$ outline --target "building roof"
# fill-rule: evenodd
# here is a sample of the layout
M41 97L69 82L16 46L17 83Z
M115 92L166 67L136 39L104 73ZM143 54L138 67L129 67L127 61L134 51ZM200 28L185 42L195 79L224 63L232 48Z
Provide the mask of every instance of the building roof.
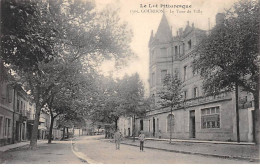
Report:
M156 33L155 35L155 39L159 40L159 42L163 42L164 43L172 41L172 33L171 28L169 24L165 15L164 13L162 17L162 18Z

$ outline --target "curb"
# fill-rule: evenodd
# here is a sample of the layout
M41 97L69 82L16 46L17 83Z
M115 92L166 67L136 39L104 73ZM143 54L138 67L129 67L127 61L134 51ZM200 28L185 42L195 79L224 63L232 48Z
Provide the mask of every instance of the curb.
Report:
M81 161L87 164L102 164L98 162L89 158L83 153L78 151L78 150L75 145L75 142L72 142L76 139L74 138L72 139L71 140L71 149L74 155L78 157Z
M233 142L217 141L213 141L197 140L188 140L182 139L184 140L178 139L172 139L172 142L180 142L195 143L202 143L217 144L222 144L237 145L256 145L255 143L249 142ZM165 139L153 138L146 138L146 140L159 141L170 141L169 139ZM133 137L129 137L131 138L127 138L129 139L133 139ZM138 139L137 136L136 139Z
M227 159L227 158L230 159L247 160L251 162L260 162L260 159L258 158L243 157L235 156L223 155L213 154L209 154L194 152L181 151L177 150L171 150L160 148L158 148L146 146L145 148L158 150L170 152L180 153L184 154L199 155L211 157L215 157ZM132 146L139 147L138 145L126 143L120 143L122 144Z
M18 148L26 146L30 144L31 143L25 142L27 143L17 145L15 146L11 144L12 145L5 145L7 146L11 146L8 148L9 147L5 148L0 148L0 152L4 152L12 150ZM3 147L5 147L4 145Z

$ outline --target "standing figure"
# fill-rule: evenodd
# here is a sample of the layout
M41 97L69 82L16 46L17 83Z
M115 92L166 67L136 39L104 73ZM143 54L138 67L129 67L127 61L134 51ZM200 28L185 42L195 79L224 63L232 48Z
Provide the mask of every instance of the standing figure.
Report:
M117 149L120 150L121 134L117 129L114 135L114 138L116 146L116 151Z
M143 150L144 146L145 135L143 131L139 132L142 134L139 135L140 145L140 151L145 151Z

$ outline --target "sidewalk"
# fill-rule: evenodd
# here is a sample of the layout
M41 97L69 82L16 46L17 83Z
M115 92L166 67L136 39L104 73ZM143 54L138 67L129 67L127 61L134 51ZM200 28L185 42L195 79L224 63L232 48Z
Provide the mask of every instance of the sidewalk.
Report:
M3 146L0 147L0 152L3 152L17 148L29 145L30 143L30 141L23 141L18 143L12 144L11 144ZM43 143L47 143L47 140L37 140L37 144Z
M25 142L14 143L16 144L11 144L3 146L0 147L0 152L4 152L15 148L22 147L26 145L29 145L30 142L28 141L23 141Z
M47 140L39 140L41 141L37 141L37 148L34 150L27 149L29 148L29 142L23 142L5 146L1 147L0 148L0 164L80 164L85 163L76 156L74 155L71 149L71 141L54 141L50 144L47 144Z
M254 144L246 143L241 143L239 144L234 142L232 143L227 142L207 141L187 140L173 139L171 144L169 143L169 139L163 139L147 138L144 147L147 148L173 152L188 154L193 154L197 155L210 156L222 158L231 158L251 161L258 162L260 161L259 152L259 147ZM126 138L120 143L124 144L139 147L139 142L137 138L135 142L134 143L132 138L128 139Z

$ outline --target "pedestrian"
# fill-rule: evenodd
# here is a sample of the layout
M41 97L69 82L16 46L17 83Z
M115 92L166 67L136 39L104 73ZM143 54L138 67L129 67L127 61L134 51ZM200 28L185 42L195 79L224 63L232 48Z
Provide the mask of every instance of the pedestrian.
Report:
M145 135L143 131L141 131L139 136L140 144L140 152L145 150L143 150L144 147Z
M122 136L120 132L117 130L116 131L114 135L114 138L116 146L116 151L117 149L120 150L120 144Z

